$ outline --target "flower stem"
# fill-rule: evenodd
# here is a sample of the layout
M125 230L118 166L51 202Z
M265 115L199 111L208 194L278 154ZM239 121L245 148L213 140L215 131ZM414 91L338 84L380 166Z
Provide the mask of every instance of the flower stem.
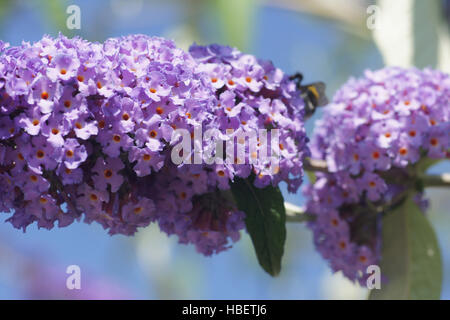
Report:
M438 175L423 175L421 178L425 187L450 187L450 173L445 173ZM328 168L325 160L307 158L304 162L304 170L308 171L329 173Z
M423 182L426 187L450 187L450 173L442 173L444 174L436 175L425 175L421 178Z
M304 208L295 205L288 202L285 202L284 204L286 212L286 221L289 222L293 222L300 223L309 221L313 221L315 218L315 216L309 213L305 212Z
M321 172L328 173L328 169L327 164L325 160L317 159L306 158L303 164L304 170L308 171Z

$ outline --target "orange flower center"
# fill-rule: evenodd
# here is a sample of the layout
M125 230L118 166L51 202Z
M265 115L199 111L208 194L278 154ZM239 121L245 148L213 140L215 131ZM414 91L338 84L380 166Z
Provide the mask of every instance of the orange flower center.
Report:
M155 138L157 136L157 132L154 130L153 130L149 132L149 136L152 138Z
M111 178L113 174L111 170L107 169L104 171L104 176L107 178Z
M430 141L430 144L435 147L436 146L438 145L438 139L434 138L433 137Z

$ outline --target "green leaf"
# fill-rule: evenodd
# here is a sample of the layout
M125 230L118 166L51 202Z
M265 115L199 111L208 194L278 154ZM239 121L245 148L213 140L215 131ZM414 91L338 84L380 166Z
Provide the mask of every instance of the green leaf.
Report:
M231 190L238 208L246 213L246 227L252 240L258 260L263 269L271 275L274 276L278 275L281 269L281 262L284 251L284 246L286 238L286 215L284 205L283 197L279 189L269 186L262 189L256 188L251 181L254 179L238 179L231 184Z
M391 212L387 213L383 220L382 236L383 246L382 251L381 272L383 281L380 290L372 290L369 299L439 299L442 285L442 262L437 239L431 224L412 199L410 195L402 206Z

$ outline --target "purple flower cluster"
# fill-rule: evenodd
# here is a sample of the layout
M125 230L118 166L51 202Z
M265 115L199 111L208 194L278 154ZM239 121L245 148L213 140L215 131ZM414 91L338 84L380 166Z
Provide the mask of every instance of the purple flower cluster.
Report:
M224 140L237 138L240 132L257 134L259 129L278 129L280 133L278 145L274 146L272 141L267 144L278 152L278 163L276 168L270 168L270 160L258 157L263 147L258 145L251 153L249 144L244 141L235 141L246 145L246 160L239 162L239 153L234 149L232 162L208 164L206 157L203 164L182 165L177 167L167 162L162 170L165 174L156 176L154 183L156 193L161 195L155 200L160 212L159 224L161 229L169 234L177 234L182 243L194 243L198 251L206 255L221 251L228 248L228 238L236 242L239 238L239 231L245 227L244 220L245 215L234 207L229 193L230 183L236 177L247 178L253 173L255 177L254 185L261 188L270 184L276 186L281 181L285 181L291 191L296 191L301 183L303 175L302 164L304 157L309 154L306 145L307 140L303 123L304 104L294 83L281 71L268 62L258 60L253 56L243 54L236 49L219 45L203 46L193 45L190 49L191 54L198 64L197 71L204 73L208 84L214 91L214 100L206 116L201 117L203 133L214 128L217 132L216 137ZM203 151L215 146L216 139L200 141ZM191 119L198 119L200 115L190 112ZM254 157L256 161L250 162L248 157ZM227 135L229 129L233 132ZM267 154L271 151L265 150Z
M318 173L316 182L305 189L308 198L307 211L316 215L316 220L309 224L314 233L314 240L318 250L330 263L334 271L342 271L350 280L357 280L364 285L367 276L366 269L368 265L377 264L380 258L380 215L369 208L379 205L385 205L391 203L409 187L414 187L415 177L420 164L429 159L441 159L447 157L450 144L450 76L440 72L428 69L422 70L391 67L376 71L367 71L362 79L352 79L337 92L332 103L326 108L324 116L317 124L311 147L311 151L314 158L326 160L330 173Z
M232 177L235 173L241 177L246 177L253 171L256 177L254 186L263 187L271 184L275 186L282 181L287 182L289 192L295 192L302 183L304 158L310 154L306 146L307 140L304 125L304 101L301 97L295 83L288 78L280 69L274 67L271 62L260 60L252 55L244 54L234 48L218 45L204 46L192 45L189 51L199 64L199 68L207 74L211 83L216 90L217 100L217 105L214 111L215 117L212 125L223 132L231 128L236 135L243 132L256 132L262 128L279 130L278 145L271 144L267 153L273 152L278 155L278 165L274 168L270 167L269 159L258 159L251 166L247 160L247 165L232 166L225 168L226 176ZM258 148L253 152L247 148L246 154L255 159L263 147L258 144Z
M56 220L60 227L71 223L84 212L86 222L96 221L113 233L133 234L138 226L146 226L158 217L152 190L144 187L138 190L137 181L141 183L164 165L165 151L170 144L172 132L176 126L188 126L186 112L200 112L207 109L212 100L210 89L204 85L201 74L195 71L196 63L189 55L167 40L139 35L107 40L104 44L92 43L76 38L70 40L62 36L56 39L45 37L39 42L5 49L0 59L0 104L1 110L0 127L3 198L1 210L15 210L9 221L16 227L23 228L36 220L39 227L52 228ZM65 202L68 210L60 207Z
M302 160L307 153L303 119L303 102L293 82L271 64L226 47L192 47L191 52L194 57L178 48L171 41L139 35L125 37L109 39L104 44L88 42L78 38L70 39L60 36L54 39L47 36L33 44L25 43L15 48L0 42L0 210L13 213L8 221L24 231L32 222L43 228L64 227L84 216L84 222L98 222L112 234L133 235L138 228L156 221L164 232L178 235L181 243L193 243L199 252L208 255L229 248L229 240L236 241L244 226L244 214L236 209L227 192L234 177L248 177L253 171L256 175L255 184L260 187L285 181L294 192L302 181ZM231 128L238 131L278 128L280 132L279 149L280 164L275 173L266 171L267 163L241 164L174 164L170 155L180 138L174 135L175 129L185 129L193 134L197 126L204 130L215 128L222 132ZM202 141L204 149L212 142Z

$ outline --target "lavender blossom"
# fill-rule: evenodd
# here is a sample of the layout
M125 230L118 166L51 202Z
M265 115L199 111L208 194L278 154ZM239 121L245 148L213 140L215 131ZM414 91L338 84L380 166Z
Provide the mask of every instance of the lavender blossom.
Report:
M366 269L370 264L379 264L381 238L380 221L381 215L370 208L392 204L408 188L415 188L416 178L411 173L416 171L419 166L430 159L443 159L447 157L450 144L450 76L438 71L428 69L422 70L391 67L376 71L367 71L362 79L352 79L338 91L332 103L326 108L323 119L319 120L312 140L311 149L313 158L326 160L330 173L317 173L317 181L306 188L305 192L308 198L307 210L316 215L317 219L310 223L317 249L330 264L333 271L342 271L344 275L365 285L367 276ZM426 201L422 200L420 190L417 190L416 200L422 209L426 209Z
M233 176L235 171L239 177L247 177L252 170L256 174L255 185L261 188L270 184L275 186L282 181L287 182L289 192L296 192L302 182L303 174L302 166L304 158L310 154L306 145L308 141L303 123L304 119L304 103L294 82L290 80L280 69L274 67L271 62L260 60L251 55L242 53L234 48L218 45L204 46L192 45L189 51L199 64L199 68L208 75L209 81L216 90L217 104L213 110L215 117L210 126L217 128L223 133L228 129L232 129L238 132L256 132L260 129L278 129L280 133L279 142L279 164L272 172L268 171L266 161L255 160L251 166L249 160L246 165L238 164L224 170L225 174ZM260 153L262 148L258 146L255 152Z
M133 235L139 228L157 222L165 233L178 235L181 243L193 243L201 254L210 255L229 248L244 227L244 216L226 195L235 177L245 178L254 173L256 186L278 185L282 181L287 182L290 191L296 191L303 179L302 160L309 154L303 121L304 103L294 82L271 64L231 48L215 45L207 47L192 46L190 55L175 46L173 42L160 38L134 35L109 39L103 44L61 36L55 39L47 36L33 44L25 43L15 48L0 42L0 207L12 214L8 220L14 227L24 229L33 222L43 228L63 227L83 218L86 223L98 222L111 234ZM267 170L267 162L220 164L207 164L205 156L200 164L176 166L171 159L171 152L177 141L173 134L175 129L182 128L192 133L196 127L218 130L221 138L230 127L237 132L255 132L259 129L279 129L279 165L274 172ZM212 144L203 140L201 147L206 148Z
M155 174L162 168L175 123L185 122L185 106L194 104L206 111L213 98L212 90L203 85L202 74L194 69L197 65L190 55L175 47L174 43L163 39L138 35L108 40L103 44L88 42L78 38L70 39L60 36L55 39L46 36L34 44L25 43L18 47L8 47L2 43L0 61L0 95L1 159L2 192L8 192L1 205L6 211L13 210L13 215L8 220L16 227L25 229L30 223L37 222L39 227L52 228L57 220L64 227L84 215L85 222L98 222L112 233L130 234L156 220L157 215L152 190L148 189L138 195L136 184L139 179ZM157 137L152 134L161 131L165 132Z

